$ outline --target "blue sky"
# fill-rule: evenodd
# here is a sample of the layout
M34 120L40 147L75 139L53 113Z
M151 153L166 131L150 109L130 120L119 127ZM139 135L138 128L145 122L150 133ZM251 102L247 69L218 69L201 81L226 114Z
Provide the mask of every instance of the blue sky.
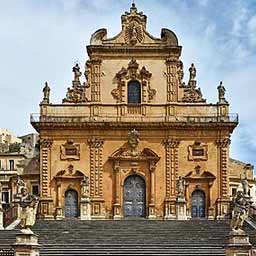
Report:
M89 43L90 35L99 28L104 27L108 29L108 37L113 36L120 31L120 15L129 9L132 1L125 0L0 0L0 72L1 76L0 81L1 94L0 109L1 120L0 127L8 128L18 135L22 135L34 131L29 122L29 113L39 112L38 104L42 97L42 90L45 80L51 85L51 98L53 103L59 103L64 96L72 78L71 68L77 60L82 66L87 57L85 47ZM136 0L136 4L139 10L144 12L148 17L148 31L155 36L160 36L161 27L169 28L175 32L183 49L182 58L185 69L184 81L188 80L188 67L193 61L197 68L197 79L203 93L204 98L213 103L217 102L217 92L216 88L222 79L226 89L226 96L231 105L231 113L239 113L240 123L232 136L231 157L256 165L255 157L256 153L256 102L255 98L256 88L255 78L256 72L256 0Z

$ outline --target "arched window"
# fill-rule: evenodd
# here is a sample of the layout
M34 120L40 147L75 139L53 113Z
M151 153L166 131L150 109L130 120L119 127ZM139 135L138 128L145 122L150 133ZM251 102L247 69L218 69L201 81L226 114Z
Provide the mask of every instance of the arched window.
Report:
M128 104L140 104L141 102L141 84L137 81L130 81L128 84Z

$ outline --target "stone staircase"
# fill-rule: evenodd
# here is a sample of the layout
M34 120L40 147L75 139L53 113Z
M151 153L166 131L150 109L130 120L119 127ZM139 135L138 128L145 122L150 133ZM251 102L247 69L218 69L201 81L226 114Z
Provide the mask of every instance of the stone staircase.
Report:
M191 221L153 221L143 220L107 221L81 221L77 219L68 219L61 221L38 221L32 230L39 236L39 242L41 245L40 255L70 256L81 255L217 255L225 255L225 248L229 231L230 231L228 221L189 220ZM0 231L0 249L7 248L15 241L15 234L17 230ZM251 243L256 245L256 231L247 224L244 229L250 234Z

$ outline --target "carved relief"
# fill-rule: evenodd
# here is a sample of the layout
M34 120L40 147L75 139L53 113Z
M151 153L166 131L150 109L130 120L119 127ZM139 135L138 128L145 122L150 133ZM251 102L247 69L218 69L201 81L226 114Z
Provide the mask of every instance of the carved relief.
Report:
M73 140L67 140L67 142L63 145L60 146L60 159L63 160L80 160L80 145L78 144L74 144Z
M80 68L78 64L76 64L73 68L72 70L74 74L74 78L72 82L72 88L68 88L68 90L66 94L66 98L63 99L63 103L83 103L88 102L88 100L86 96L86 89L90 86L86 83L81 84L80 79L80 77L82 74L80 70Z
M189 145L188 148L188 160L191 161L206 161L208 158L208 146L199 142L195 142L193 145Z
M189 79L188 85L184 86L184 95L182 99L183 102L194 103L206 102L206 100L204 99L200 88L197 88L197 81L195 80L196 76L196 69L193 63L189 69L190 76Z
M77 170L76 171L74 167L71 163L69 166L68 164L67 170L62 170L57 173L55 177L66 177L64 176L71 177L71 176L78 177L83 177L84 175L81 171Z
M142 89L142 102L151 102L154 98L156 94L156 90L152 88L151 87L150 82L152 75L146 68L144 65L139 71L139 65L133 57L130 62L128 64L128 68L126 68L122 67L120 71L117 73L115 77L117 82L117 88L113 89L111 93L113 97L117 102L117 103L126 102L126 91L127 85L130 80L137 80L141 83Z
M129 24L128 24L125 29L125 42L133 46L134 45L138 42L142 43L144 36L144 32L142 26L137 22L133 22Z

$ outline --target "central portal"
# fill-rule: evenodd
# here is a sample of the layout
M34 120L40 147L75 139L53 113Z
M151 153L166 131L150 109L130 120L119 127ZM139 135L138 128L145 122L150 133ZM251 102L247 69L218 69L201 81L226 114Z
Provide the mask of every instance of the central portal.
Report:
M144 179L137 175L132 175L127 178L124 183L124 217L145 217L145 183Z

